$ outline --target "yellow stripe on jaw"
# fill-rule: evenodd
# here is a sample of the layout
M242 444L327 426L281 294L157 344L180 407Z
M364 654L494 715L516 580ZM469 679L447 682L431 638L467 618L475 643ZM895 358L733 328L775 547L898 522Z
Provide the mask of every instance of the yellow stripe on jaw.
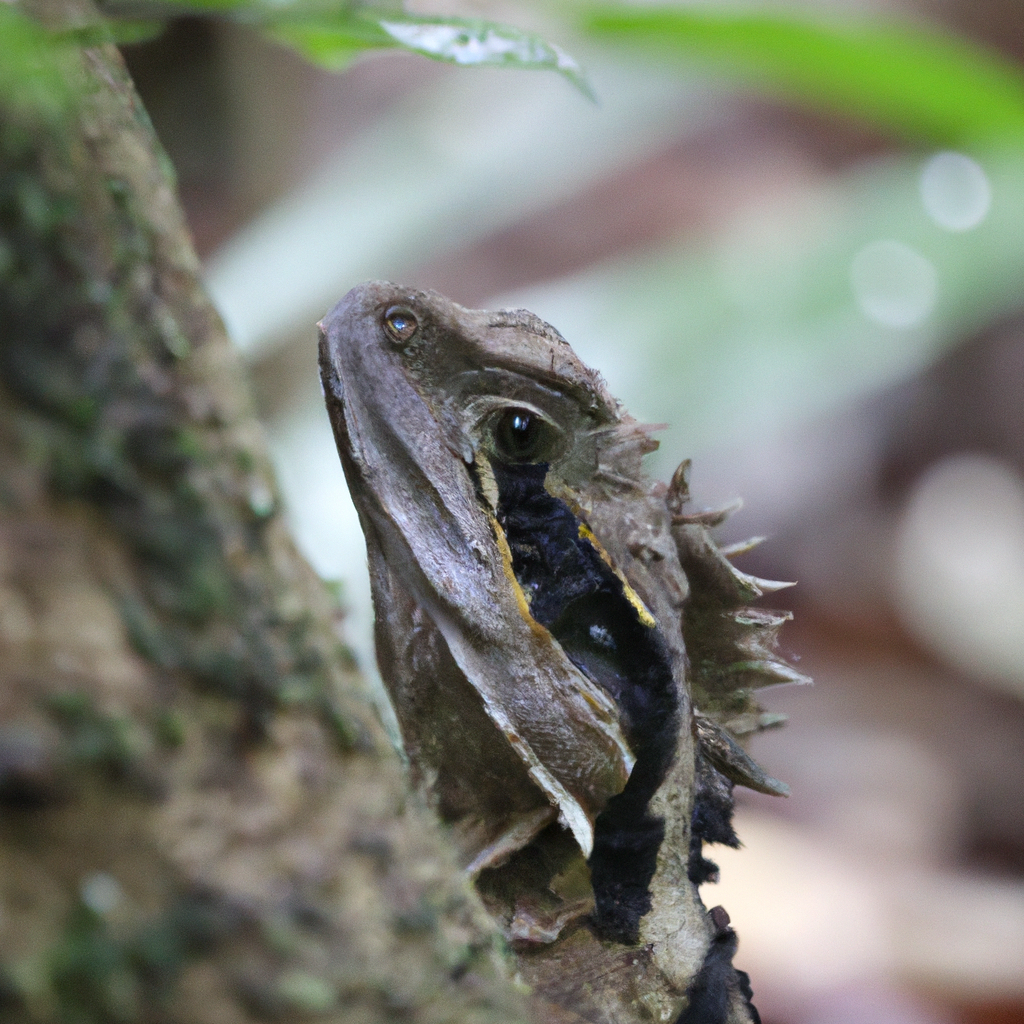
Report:
M504 532L497 519L493 514L488 513L488 519L492 526L502 562L503 571L513 591L519 612L523 618L538 635L550 638L550 634L548 630L534 619L530 611L530 601L517 580L513 568L511 551Z
M493 530L501 558L503 571L513 591L519 612L523 618L538 635L550 636L549 631L534 618L530 610L530 600L516 578L513 566L511 550L503 530L496 517L488 511L487 516ZM634 609L641 624L648 628L656 628L657 622L640 597L631 586L621 572L612 562L610 557L588 526L581 521L578 526L578 536L589 543L616 575L622 584L624 595Z
M497 510L499 499L499 490L490 461L481 453L477 452L475 458L476 471L480 489L491 511Z
M631 586L622 573L613 563L609 555L589 527L581 521L578 527L578 536L592 545L604 562L609 566L619 579L623 586L624 595L635 610L641 624L649 628L656 628L657 624L653 616L649 611L640 597Z

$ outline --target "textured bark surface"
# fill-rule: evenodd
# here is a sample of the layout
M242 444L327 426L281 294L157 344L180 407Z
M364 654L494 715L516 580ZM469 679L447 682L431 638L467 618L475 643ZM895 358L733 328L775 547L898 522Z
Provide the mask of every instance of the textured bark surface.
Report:
M333 600L292 547L235 356L202 289L166 163L115 50L68 50L59 68L70 94L66 106L0 103L0 1017L11 1022L230 1022L265 1019L500 1021L523 1019L522 997L508 979L501 945L430 815L407 799L402 769L383 736L337 632Z

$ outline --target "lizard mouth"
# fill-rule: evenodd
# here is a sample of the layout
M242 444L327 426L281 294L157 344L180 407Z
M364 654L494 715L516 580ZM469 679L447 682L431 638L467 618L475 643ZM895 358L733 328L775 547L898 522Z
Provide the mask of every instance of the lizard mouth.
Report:
M624 580L612 568L586 523L562 500L550 494L543 485L549 467L544 463L507 464L495 461L491 463L498 494L496 517L511 552L513 572L525 595L532 618L550 632L572 662L616 701L636 763L623 791L611 798L595 822L593 850L589 862L596 906L596 926L603 938L628 943L637 942L640 918L651 909L650 886L664 834L664 821L648 813L648 805L667 773L675 751L679 702L668 652L657 625Z

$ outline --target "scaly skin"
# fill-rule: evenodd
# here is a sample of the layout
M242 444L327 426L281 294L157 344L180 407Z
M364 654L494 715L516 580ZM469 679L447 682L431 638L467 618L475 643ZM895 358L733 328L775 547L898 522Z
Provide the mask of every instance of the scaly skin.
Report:
M450 826L487 907L503 928L543 1021L630 1024L652 1021L719 1024L756 1020L745 977L730 966L736 940L723 911L707 912L696 887L716 870L701 858L702 841L737 842L731 826L733 782L776 794L786 791L742 751L735 737L773 723L750 696L757 685L800 678L771 653L784 618L745 606L779 585L738 573L710 537L715 514L686 515L686 463L667 486L646 479L640 460L657 446L554 329L526 311L469 311L436 294L374 282L354 289L323 321L320 355L326 398L346 475L366 537L377 621L378 660L399 720L414 779Z

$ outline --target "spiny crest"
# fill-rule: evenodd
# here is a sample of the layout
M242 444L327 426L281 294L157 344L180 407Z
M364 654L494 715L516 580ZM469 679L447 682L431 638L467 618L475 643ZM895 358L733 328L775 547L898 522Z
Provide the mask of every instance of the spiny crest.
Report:
M778 631L793 615L748 606L750 602L793 584L756 578L735 568L728 558L754 547L760 538L720 549L709 531L739 507L739 502L715 511L683 512L690 499L688 477L691 462L685 460L676 471L668 489L667 502L672 518L672 530L682 565L691 584L691 595L683 614L683 631L690 664L690 684L695 713L695 732L703 755L731 781L756 790L781 795L788 794L788 786L768 776L738 744L735 738L781 724L786 716L764 712L753 695L756 689L784 683L810 683L810 679L795 670L777 655Z

